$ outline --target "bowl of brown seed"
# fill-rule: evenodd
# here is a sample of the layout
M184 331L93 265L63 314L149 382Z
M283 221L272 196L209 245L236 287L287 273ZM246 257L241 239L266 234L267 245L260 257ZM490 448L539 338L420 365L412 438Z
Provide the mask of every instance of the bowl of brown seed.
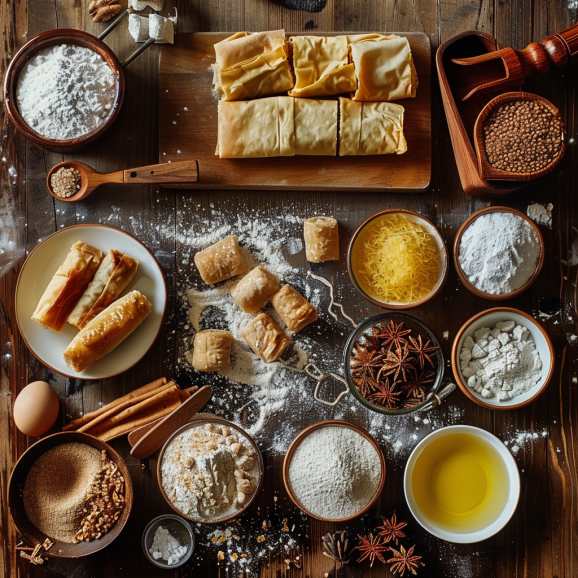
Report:
M509 92L495 97L483 108L477 119L474 129L474 139L481 178L489 180L527 181L536 179L552 171L561 161L565 152L565 129L558 109L548 100L538 95L524 92Z

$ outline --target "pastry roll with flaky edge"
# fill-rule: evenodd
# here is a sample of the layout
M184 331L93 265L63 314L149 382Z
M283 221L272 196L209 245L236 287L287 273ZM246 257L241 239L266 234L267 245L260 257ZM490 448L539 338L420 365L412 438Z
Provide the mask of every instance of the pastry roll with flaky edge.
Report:
M415 98L418 82L417 75L414 64L408 39L394 35L384 36L377 34L347 36L349 43L358 83L357 90L352 95L352 99L360 101L392 101L405 98Z
M402 154L407 151L407 144L403 132L404 108L398 104L383 102L358 102L340 97L340 117L339 156L357 155Z
M294 103L295 119L295 155L318 155L335 156L337 149L338 104L336 100L320 100L297 98Z
M331 217L320 216L307 219L304 222L304 235L306 255L307 261L314 263L339 260L339 241L338 224L337 220Z
M211 329L197 332L194 339L192 364L195 370L202 372L215 372L227 369L230 365L230 361L231 349L233 337L231 333L227 331L215 330Z
M295 97L313 97L346 93L354 91L358 88L354 65L348 61L348 41L346 35L332 37L314 36L296 36L290 38L292 49L295 78L295 86L288 94Z
M112 304L93 319L82 329L68 346L63 355L68 367L79 373L85 370L95 361L101 358L114 349L136 329L149 314L151 310L151 305L147 298L137 291L132 291Z
M290 331L297 332L317 319L317 312L315 307L308 302L308 301L289 285L284 285L271 299L271 303Z
M104 253L88 244L78 241L73 245L64 262L58 269L43 294L37 307L32 316L33 320L56 332L61 332L67 319L89 284L104 257Z
M240 32L214 45L216 62L213 66L213 83L222 100L244 100L284 92L294 87L294 79L287 58L284 30L277 30L252 34L245 32Z
M206 284L211 285L238 275L245 273L245 268L240 251L236 236L232 235L194 255L194 261L198 269L203 280Z
M84 293L67 319L69 323L81 329L90 321L117 299L132 279L138 267L138 261L115 249L110 249Z
M272 318L265 313L261 313L249 322L243 329L241 333L244 339L258 356L266 363L270 363L278 359L286 348L291 342L289 338Z
M275 293L279 291L280 285L279 279L274 275L261 266L257 266L241 279L232 292L232 296L234 300L244 312L252 314L256 313L267 300Z

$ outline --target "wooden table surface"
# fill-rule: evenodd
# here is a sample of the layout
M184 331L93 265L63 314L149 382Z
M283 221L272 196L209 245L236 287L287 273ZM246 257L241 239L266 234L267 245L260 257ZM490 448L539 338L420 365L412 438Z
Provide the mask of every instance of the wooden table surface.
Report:
M373 212L393 207L417 210L436 223L450 247L458 227L470 213L491 203L464 195L459 181L436 78L433 74L433 171L431 188L423 194L381 194L282 192L172 191L146 185L112 186L73 206L55 202L45 189L46 173L52 165L69 157L43 151L16 134L1 107L0 170L0 493L0 576L101 577L236 575L240 566L217 560L217 549L200 544L193 562L174 572L157 570L144 559L140 544L142 529L151 518L169 510L159 494L154 473L142 473L139 462L130 457L125 437L112 443L127 459L135 490L135 504L129 523L117 541L101 553L81 560L52 560L43 568L32 567L15 555L17 536L6 505L8 477L17 458L33 441L17 431L11 416L15 396L29 382L44 378L56 389L62 402L58 426L159 376L189 375L177 360L186 332L183 321L184 309L179 293L197 276L180 233L201 216L242 214L258 209L265 216L331 214L339 219L343 252L354 228ZM389 443L381 443L389 464L386 485L375 512L349 527L354 533L370 533L376 514L390 515L394 511L408 524L408 538L426 563L418 575L430 577L578 577L578 531L577 397L576 282L578 255L576 194L578 190L576 162L578 72L576 68L529 80L529 87L554 102L561 112L572 140L562 165L550 175L497 202L525 211L530 202L553 203L553 228L541 227L546 241L546 260L536 285L519 297L503 303L530 313L548 330L556 346L556 372L545 394L535 404L507 413L481 409L458 391L430 415L430 428L417 424L414 444L434 427L462 422L487 429L506 441L518 431L548 433L515 454L522 480L521 500L514 516L500 533L482 544L454 546L431 537L412 520L404 501L402 486L404 454L397 459ZM136 235L157 256L165 272L170 296L168 315L160 338L139 366L112 380L86 383L56 375L36 361L19 337L14 310L14 285L27 252L53 232L74 223L110 223ZM286 10L266 0L179 0L179 32L284 29L292 31L424 31L431 39L433 50L443 41L464 30L479 29L494 35L502 45L519 48L572 25L578 17L576 0L413 0L330 0L320 14ZM158 162L158 46L154 46L127 69L127 96L121 120L103 142L75 157L102 171L111 171ZM55 28L79 28L96 34L105 27L88 18L87 0L0 0L0 65L2 73L18 47L41 32ZM441 337L446 358L454 335L465 320L496 303L477 298L460 285L453 267L442 293L430 304L413 311ZM321 578L333 568L332 562L321 554L319 537L333 527L311 521L302 536L302 567L287 569L277 549L271 548L262 567L261 575ZM252 513L256 518L300 520L281 486L281 455L265 452L267 461L266 484ZM343 261L324 268L322 273L333 280L347 309L358 320L378 311L353 292ZM135 46L122 26L106 40L120 56L128 54ZM299 428L335 414L315 408L307 399L299 416ZM351 575L389 575L379 561L371 570L366 562L346 567ZM549 298L561 298L561 311L553 316L540 316L540 309ZM348 331L336 332L331 338L338 352ZM267 426L267 436L284 425L280 415ZM411 423L391 420L391 429L406 432ZM292 256L292 263L306 270L303 252ZM473 556L476 551L491 551L486 557ZM172 233L158 235L158 225ZM217 396L227 388L221 384L216 389Z

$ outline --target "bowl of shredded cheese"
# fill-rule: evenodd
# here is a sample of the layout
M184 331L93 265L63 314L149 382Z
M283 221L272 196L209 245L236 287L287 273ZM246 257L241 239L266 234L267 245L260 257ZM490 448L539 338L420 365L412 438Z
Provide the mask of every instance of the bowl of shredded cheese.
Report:
M374 215L361 224L355 232L349 246L347 264L351 280L357 290L367 299L378 306L393 309L407 309L421 305L433 298L441 289L447 277L448 271L448 254L443 238L434 225L426 218L415 212L403 209L394 209L380 212Z

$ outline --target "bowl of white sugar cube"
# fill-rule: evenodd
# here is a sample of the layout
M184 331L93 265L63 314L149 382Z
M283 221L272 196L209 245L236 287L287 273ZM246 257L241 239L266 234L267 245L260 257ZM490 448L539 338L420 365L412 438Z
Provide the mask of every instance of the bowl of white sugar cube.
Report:
M190 559L195 547L194 535L188 522L181 517L171 514L165 514L151 520L144 530L142 540L143 551L147 559L154 565L163 569L174 569L180 567Z
M482 406L491 409L507 410L521 407L534 401L544 392L552 376L554 367L554 352L552 342L543 328L529 315L519 310L507 307L500 307L481 312L470 319L464 324L456 336L452 348L452 368L457 383L466 396Z

